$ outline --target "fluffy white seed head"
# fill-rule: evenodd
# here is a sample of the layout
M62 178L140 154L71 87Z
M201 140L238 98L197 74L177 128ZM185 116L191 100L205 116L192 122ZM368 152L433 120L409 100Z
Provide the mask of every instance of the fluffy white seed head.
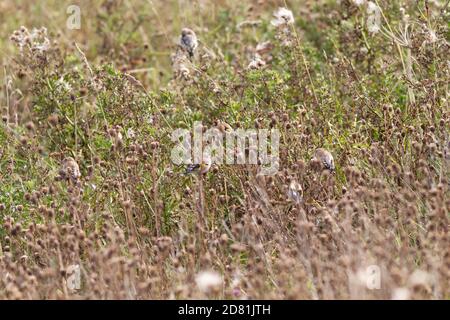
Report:
M294 17L292 11L286 8L282 7L281 7L273 14L275 18L271 21L271 24L277 27L279 26L293 24L294 22Z
M203 271L198 274L197 275L195 279L196 284L199 290L205 293L206 293L211 290L219 288L222 284L223 280L221 275L218 273L214 271Z

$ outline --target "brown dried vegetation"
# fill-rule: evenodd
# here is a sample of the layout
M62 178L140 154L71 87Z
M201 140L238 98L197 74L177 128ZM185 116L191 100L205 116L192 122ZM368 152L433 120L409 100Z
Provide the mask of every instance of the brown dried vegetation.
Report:
M32 26L47 23L48 17L27 18L25 1L1 1L0 12L15 12L27 29L8 17L0 23L4 81L0 93L0 292L1 299L156 299L179 298L286 299L448 299L450 295L449 181L450 155L449 124L448 1L406 1L402 8L398 1L377 1L382 9L381 30L375 34L367 32L365 1L296 1L287 1L296 21L271 25L272 14L284 1L197 3L179 13L178 1L109 1L90 7L90 1L80 1L84 13L81 33L51 26L33 30ZM178 127L190 128L195 120L223 131L233 128L275 128L281 131L279 172L273 176L261 176L256 165L214 165L204 174L184 175L185 169L170 162L171 132ZM178 45L182 27L191 27L200 41L191 58ZM380 269L381 288L371 290L367 285L369 265ZM334 169L330 172L315 152L319 147L328 150L334 158ZM62 16L61 27L67 17L59 5L48 10ZM69 285L79 273L80 286Z

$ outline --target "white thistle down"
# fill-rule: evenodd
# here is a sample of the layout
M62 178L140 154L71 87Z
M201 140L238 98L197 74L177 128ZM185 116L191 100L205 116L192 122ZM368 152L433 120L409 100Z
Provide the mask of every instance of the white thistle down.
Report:
M232 288L236 288L240 286L242 278L242 275L240 271L238 271L234 273L232 283L231 281L231 286Z
M424 287L429 286L433 284L434 282L434 277L429 273L425 271L417 269L409 276L408 280L408 284L412 287L419 285L426 286Z
M259 69L265 66L266 62L259 57L260 56L255 56L252 61L248 64L247 69L251 70L258 69Z
M43 54L51 48L51 44L49 39L47 36L47 28L43 27L39 29L34 28L30 33L26 27L22 26L19 30L14 31L13 36L12 34L11 39L19 48L21 53L23 53L24 49L27 48L29 49L31 53L36 54L36 53Z
M65 81L64 77L60 77L56 82L57 86L57 88L61 88L67 92L71 91L72 89L72 87L69 82Z
M136 134L134 130L133 131L133 127L132 129L131 127L127 129L127 134L128 138L132 138L131 139L135 138Z
M360 6L364 4L365 4L366 0L353 0L353 3L358 6Z
M223 281L222 277L219 273L212 271L205 271L198 273L195 279L196 284L199 290L205 293L209 291L210 290L217 288L221 286Z
M396 288L392 291L391 300L409 300L411 295L410 292L411 291L407 288L402 287L400 288Z
M430 29L429 30L427 36L427 42L430 43L434 43L438 41L438 38L435 31Z
M281 7L273 14L275 18L271 22L271 24L277 27L284 25L294 24L294 17L292 11L286 8L282 7Z
M378 5L371 1L369 1L367 7L367 13L368 17L367 18L367 26L369 33L374 34L378 33L380 31L381 21L381 10Z

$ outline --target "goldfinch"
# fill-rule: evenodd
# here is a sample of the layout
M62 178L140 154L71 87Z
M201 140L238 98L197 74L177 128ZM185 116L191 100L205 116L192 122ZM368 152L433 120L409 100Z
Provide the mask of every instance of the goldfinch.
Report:
M294 180L293 179L289 185L288 192L288 199L298 204L302 202L303 200L303 191L302 186L296 181Z
M322 148L318 148L315 152L314 156L312 160L314 160L318 161L322 164L324 168L332 172L336 171L335 170L334 160L332 154L327 150Z
M210 170L211 166L211 160L209 156L204 156L203 159L202 163L189 164L186 169L185 172L185 174L191 174L189 173L199 172L200 174L204 174L208 172Z

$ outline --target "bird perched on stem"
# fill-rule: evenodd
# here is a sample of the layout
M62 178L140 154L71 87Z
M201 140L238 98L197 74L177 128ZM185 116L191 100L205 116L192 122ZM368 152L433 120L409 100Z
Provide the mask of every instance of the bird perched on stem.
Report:
M202 163L198 163L190 164L188 165L185 171L185 174L189 174L191 173L198 172L201 174L205 174L210 170L211 166L211 157L209 156L204 156L203 159Z
M323 167L323 168L328 170L332 172L336 171L335 170L334 160L332 154L327 150L322 148L318 148L315 152L314 157L310 160L319 162Z
M189 55L189 56L192 60L195 51L198 46L198 42L197 37L194 31L188 28L183 28L181 32L180 43L181 48L186 51Z
M76 161L71 157L66 157L62 162L60 172L59 172L62 178L69 180L69 179L74 182L77 182L81 175L79 167Z
M292 180L289 185L288 192L288 198L295 203L299 204L299 203L303 202L303 191L302 187L297 181L293 180Z

